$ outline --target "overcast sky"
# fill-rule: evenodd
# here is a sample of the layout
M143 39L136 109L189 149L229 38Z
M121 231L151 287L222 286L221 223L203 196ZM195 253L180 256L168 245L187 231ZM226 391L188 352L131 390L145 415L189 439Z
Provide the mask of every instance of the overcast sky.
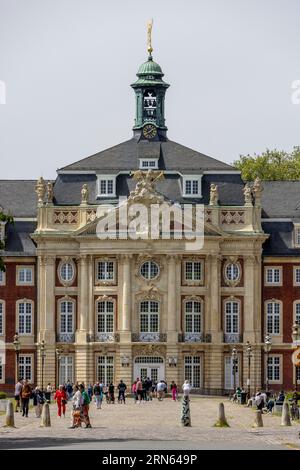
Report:
M166 96L166 115L169 138L221 160L231 162L242 153L260 152L267 148L291 149L293 145L300 145L300 104L292 104L292 82L300 79L300 0L32 0L0 0L0 79L6 84L6 104L0 104L0 137L1 179L10 178L36 179L40 174L47 178L55 178L56 169L131 138L134 115L134 93L129 84L134 82L139 65L147 59L146 44L146 24L148 19L154 17L153 36L154 60L160 64L165 74L164 79L171 84Z

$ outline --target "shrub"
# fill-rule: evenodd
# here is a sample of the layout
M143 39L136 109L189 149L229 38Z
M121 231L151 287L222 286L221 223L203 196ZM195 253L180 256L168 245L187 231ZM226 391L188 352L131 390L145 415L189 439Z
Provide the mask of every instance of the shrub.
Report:
M7 398L7 394L4 392L0 391L0 399L6 399Z

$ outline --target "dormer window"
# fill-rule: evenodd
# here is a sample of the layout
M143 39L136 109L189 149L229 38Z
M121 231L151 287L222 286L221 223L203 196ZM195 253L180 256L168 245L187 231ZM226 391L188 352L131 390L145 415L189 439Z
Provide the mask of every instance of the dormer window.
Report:
M187 175L183 177L183 196L186 197L202 197L201 184L201 180L202 176L187 176Z
M300 225L296 224L298 225L295 225L294 230L294 244L296 248L300 248Z
M5 222L0 222L0 242L4 243L5 239Z
M104 175L106 176L100 175L102 176L98 176L97 185L97 196L98 198L105 197L115 197L116 195L116 179L115 175Z
M139 168L142 169L146 170L149 169L158 169L158 158L147 158L149 159L142 158L144 159L140 159L140 161Z

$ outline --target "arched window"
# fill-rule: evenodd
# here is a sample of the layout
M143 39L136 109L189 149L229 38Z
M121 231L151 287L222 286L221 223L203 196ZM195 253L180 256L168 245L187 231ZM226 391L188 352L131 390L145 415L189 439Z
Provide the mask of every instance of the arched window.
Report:
M29 300L22 300L17 302L18 322L18 333L21 335L27 335L32 334L33 328L33 302Z
M59 302L60 308L60 333L63 334L73 334L74 332L74 301L70 300L64 300Z
M184 302L185 310L185 332L188 333L201 333L202 331L202 305L201 301L189 300Z
M273 300L272 301L268 301L266 304L266 322L267 332L268 334L279 335L280 333L280 322L281 304L280 302Z
M234 334L232 333L238 334L239 332L239 325L240 307L240 303L236 300L225 301L225 334Z
M146 300L140 302L140 333L154 333L159 332L159 302L154 300Z

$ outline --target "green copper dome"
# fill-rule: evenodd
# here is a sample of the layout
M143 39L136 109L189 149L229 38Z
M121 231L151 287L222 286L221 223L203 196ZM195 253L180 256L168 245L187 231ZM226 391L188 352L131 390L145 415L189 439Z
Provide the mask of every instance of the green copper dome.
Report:
M140 66L138 71L137 76L146 75L157 75L162 77L164 75L160 66L160 65L153 61L152 56L149 56L148 61L144 63Z

